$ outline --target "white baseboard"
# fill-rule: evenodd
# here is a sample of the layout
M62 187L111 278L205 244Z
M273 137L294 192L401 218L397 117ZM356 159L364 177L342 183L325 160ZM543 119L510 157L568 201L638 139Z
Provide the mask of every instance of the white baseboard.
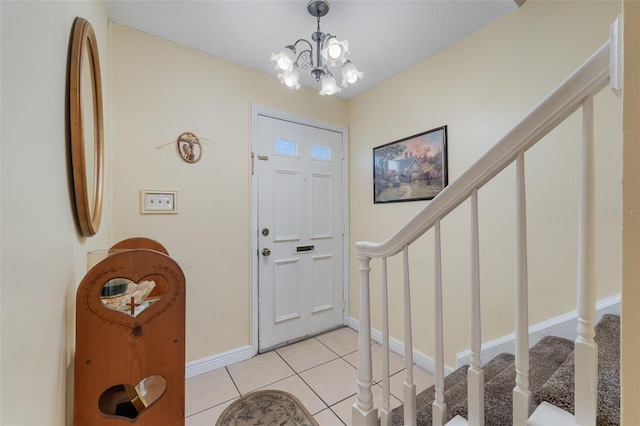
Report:
M534 345L541 339L546 336L551 335L565 338L571 340L575 340L577 336L577 330L578 318L577 311L568 313L534 325L529 327L529 343L530 347ZM482 344L481 355L481 359L483 364L492 359L499 354L505 352L515 354L515 333L513 333ZM615 295L601 300L596 303L596 317L595 322L597 323L604 314L620 314L620 309L621 295ZM456 366L459 367L463 365L470 364L471 354L471 350L466 350L456 354Z
M414 349L413 352L413 363L432 374L435 374L435 360L432 358ZM403 343L396 339L390 337L389 342L389 347L390 351L395 353L404 358L405 348ZM377 343L382 343L382 334L379 330L371 329L371 339ZM349 317L347 325L356 331L359 331L359 321L351 317ZM445 375L449 374L456 369L445 364Z
M249 359L256 355L254 346L249 345L219 354L186 363L186 378L188 378L224 367L242 361ZM577 312L574 311L529 327L529 343L531 347L545 336L552 335L574 340L577 336ZM487 362L497 355L504 352L515 353L515 332L486 343L482 345L481 356L483 363ZM596 305L596 323L605 314L620 314L621 295L616 295L598 301ZM414 349L413 354L414 363L428 372L435 373L435 363L434 359ZM456 369L445 364L445 374L449 374L459 367L470 363L470 349L456 354ZM389 347L392 352L404 357L404 344L395 338L390 338ZM359 321L349 316L347 326L359 332ZM382 332L372 329L371 334L372 340L381 344L382 340Z
M256 355L256 351L252 346L249 345L242 347L219 354L193 361L186 363L186 379L208 372L242 361L249 359Z

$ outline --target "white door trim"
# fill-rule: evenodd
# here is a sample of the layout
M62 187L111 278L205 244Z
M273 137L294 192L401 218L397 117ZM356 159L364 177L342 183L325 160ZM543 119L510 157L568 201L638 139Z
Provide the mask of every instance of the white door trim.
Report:
M343 250L343 294L345 306L343 313L343 324L348 324L349 288L349 236L348 157L348 128L284 112L253 104L251 104L251 146L252 158L250 158L252 175L251 180L251 291L251 311L252 315L251 324L252 345L254 353L258 353L258 332L259 328L258 319L258 226L258 173L256 153L258 142L258 116L265 116L332 131L342 133L342 144L344 156L343 163L343 211L344 227Z

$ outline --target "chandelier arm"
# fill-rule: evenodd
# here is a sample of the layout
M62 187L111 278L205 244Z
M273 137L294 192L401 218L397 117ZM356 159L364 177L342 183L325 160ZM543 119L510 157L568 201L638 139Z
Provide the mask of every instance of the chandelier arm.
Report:
M313 68L313 46L308 40L304 39L299 39L292 45L294 48L294 53L298 44L302 42L308 44L308 49L302 50L298 55L294 63L297 65L302 58L302 68L307 70Z
M306 50L301 51L299 55L298 55L294 64L300 66L302 69L309 70L313 67L312 60L313 51L309 49L304 49ZM302 59L302 63L299 63L301 59Z
M309 50L313 51L313 48L311 44L308 40L304 39L299 39L292 45L295 47L297 47L298 43L302 42L306 43L309 47Z

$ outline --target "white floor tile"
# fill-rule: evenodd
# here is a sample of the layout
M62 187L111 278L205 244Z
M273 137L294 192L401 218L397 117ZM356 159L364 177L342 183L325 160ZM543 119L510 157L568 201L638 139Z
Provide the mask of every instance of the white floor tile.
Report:
M347 327L345 327L317 336L317 339L339 355L342 356L358 350L358 333L352 329Z
M340 419L344 423L347 425L352 425L352 407L355 402L355 394L346 399L337 403L330 407Z
M257 356L248 360L237 363L227 367L232 378L239 391L243 395L249 392L276 382L296 374L282 359L276 352L269 352Z
M187 416L203 411L222 403L231 400L240 396L237 390L225 368L221 368L213 371L192 377L186 380L185 393L185 411Z
M346 398L351 395L355 394L357 389L356 380L356 369L348 363L342 359L337 359L303 372L299 375L318 395L327 405L331 405Z
M315 418L321 426L338 426L351 425L352 408L357 390L358 332L345 327L253 358L221 369L190 378L186 382L186 426L213 425L225 408L240 396L259 389L272 389L285 391L295 396ZM393 410L401 404L404 376L404 359L393 352L390 357L391 391L390 405ZM418 393L433 384L433 375L414 366L414 380ZM382 379L381 348L380 344L372 344L373 377L376 382ZM380 409L382 405L382 383L373 386L374 403Z
M314 338L307 340L276 350L295 372L300 372L338 358L338 355Z
M335 414L328 408L313 416L320 426L341 426L344 424L336 414Z
M382 345L375 343L377 344L372 345L372 367L374 384L382 380ZM389 375L391 376L405 369L405 364L404 359L391 351L389 358ZM359 351L357 351L344 356L344 359L357 368L358 364L358 355Z
M214 407L190 416L185 419L185 426L213 426L216 422L222 413L234 400L232 400Z

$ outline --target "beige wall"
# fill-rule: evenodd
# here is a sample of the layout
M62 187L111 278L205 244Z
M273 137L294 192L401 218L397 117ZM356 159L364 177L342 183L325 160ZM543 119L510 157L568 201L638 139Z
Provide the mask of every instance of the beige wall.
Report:
M640 136L640 28L637 24L640 20L640 3L633 1L624 1L624 114L623 118L624 126L623 200L624 210L632 213L623 216L623 244L622 327L621 367L622 405L622 424L629 425L637 424L640 417L640 367L638 363L638 354L640 350L640 288L639 284L640 270L640 219L636 213L640 210L640 147L638 143Z
M114 194L113 208L114 241L138 235L151 237L163 243L183 268L187 279L187 361L194 361L251 344L251 172L250 165L251 143L251 105L255 104L343 126L347 126L348 108L345 99L318 96L314 90L303 88L296 92L285 89L273 75L254 71L112 24L111 29L112 57L114 168L113 174ZM141 189L169 189L178 191L179 211L178 215L140 215L139 194ZM191 131L205 140L203 157L198 163L189 164L180 159L172 142L184 131Z
M109 123L108 24L104 3L88 1L49 2L1 1L0 5L1 23L1 103L2 107L1 128L1 231L2 256L1 275L1 392L0 423L4 425L64 425L67 399L72 397L72 377L67 369L73 362L73 304L66 304L75 298L75 290L86 271L86 251L107 246L110 226L109 146L110 134L107 126L105 136L107 142L105 207L99 234L88 239L81 236L75 221L66 111L67 60L72 24L76 15L88 19L96 32L101 60L105 108L105 123Z
M550 2L530 0L521 8L356 98L350 102L350 141L351 247L359 240L382 241L428 202L397 203L380 205L372 204L372 147L443 125L448 125L449 179L453 181L507 132L538 102L608 39L610 25L621 10L620 2ZM581 118L579 111L526 154L530 314L531 325L576 309L575 288L577 265L578 166ZM487 341L513 332L514 312L515 173L513 164L479 192L483 339ZM598 254L598 299L620 293L621 271L621 218L616 216L621 207L621 101L606 89L596 97L597 182L596 203ZM469 204L468 200L442 222L446 347L446 363L455 366L455 353L468 348L469 264ZM425 239L410 249L414 328L414 342L422 353L433 356L433 238L429 232ZM389 269L398 273L390 284L392 310L396 312L390 323L393 336L403 341L401 282L401 260L390 261ZM380 262L373 262L372 283L373 326L380 331ZM358 319L358 270L351 267L350 315ZM356 265L357 259L352 251L351 264Z
M449 125L451 181L456 177L607 38L608 27L620 9L618 2L546 2L528 0L523 8L352 101L317 96L310 88L295 92L285 90L272 75L254 72L114 25L109 30L103 2L0 2L1 36L1 149L0 153L1 215L1 388L0 423L9 425L65 424L65 408L72 395L73 305L68 303L85 272L86 253L134 235L145 235L163 242L186 271L188 290L188 360L192 361L250 344L250 105L254 103L350 128L351 247L358 239L384 240L401 222L414 214L425 202L373 206L371 199L371 147L445 124ZM576 197L570 192L578 184L574 158L579 143L578 118L574 118L528 154L530 240L532 300L545 308L531 311L532 323L574 308L574 290L563 283L575 280ZM94 238L81 238L75 225L65 115L67 46L74 17L87 17L96 30L102 63L107 147L106 200L100 232ZM482 257L483 299L499 296L484 309L485 341L510 332L513 270L513 169L480 192L482 245L493 252ZM606 213L621 208L620 179L621 147L620 100L604 92L596 100L599 169L606 171L598 182L597 209L601 261L597 265L602 297L620 292L621 220ZM629 425L638 418L637 317L637 228L634 218L625 218L625 267L623 337L623 413ZM443 235L453 237L445 246L446 302L461 308L447 314L447 330L454 331L446 357L451 365L454 352L466 348L466 317L458 315L467 304L467 204L443 223ZM179 215L140 216L139 189L178 189ZM154 147L174 140L182 131L191 131L206 139L203 160L193 165L184 164L171 144L158 150ZM625 208L637 208L637 147L625 145ZM413 329L421 351L430 354L431 302L415 303L414 316L426 325ZM431 267L413 269L414 297L428 301L432 299ZM625 138L637 140L637 104L626 96ZM352 255L350 316L358 317L357 263ZM628 2L631 23L640 19L635 2ZM393 335L402 338L400 319L392 320ZM630 31L627 43L638 48L637 34ZM424 254L412 250L413 259L429 258L430 245ZM558 182L569 183L569 192L560 191Z

